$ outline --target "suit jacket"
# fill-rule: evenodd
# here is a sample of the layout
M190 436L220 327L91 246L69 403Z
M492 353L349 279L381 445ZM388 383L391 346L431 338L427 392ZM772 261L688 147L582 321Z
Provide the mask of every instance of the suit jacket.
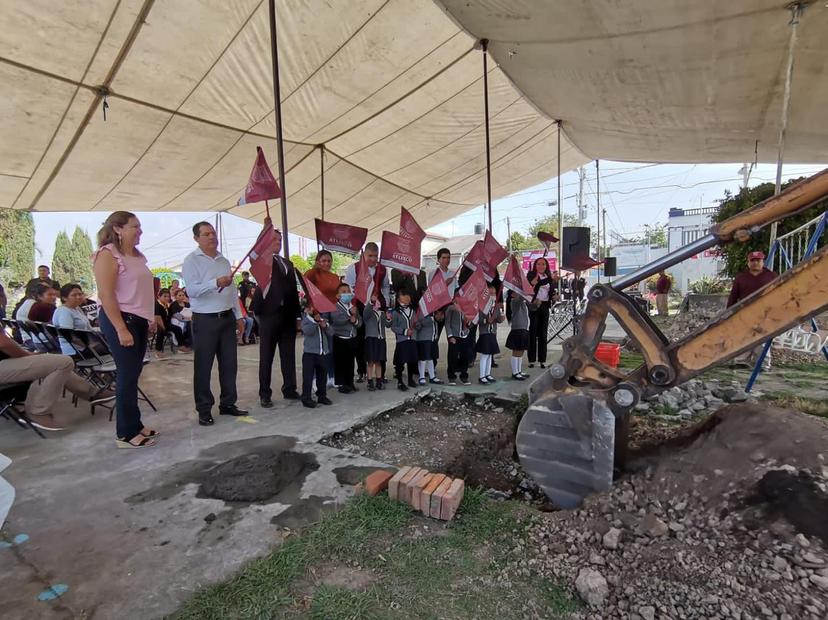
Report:
M295 269L289 260L281 258L282 263L286 269L286 274L274 255L270 286L267 295L263 296L262 287L257 287L250 305L250 310L259 316L276 316L280 315L284 318L301 319L301 312L297 288L299 284Z
M416 305L428 286L426 272L421 269L415 278L413 274L396 269L391 270L391 289L396 295L402 290L407 288L412 294L412 305Z

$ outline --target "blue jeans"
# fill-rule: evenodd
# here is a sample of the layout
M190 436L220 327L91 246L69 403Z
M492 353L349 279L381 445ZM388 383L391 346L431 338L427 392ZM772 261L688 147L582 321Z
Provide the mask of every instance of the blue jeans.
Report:
M120 343L115 329L105 312L101 310L99 317L101 331L116 364L116 436L121 439L130 440L139 434L144 427L141 421L141 415L138 403L138 381L143 368L144 358L147 348L148 320L129 313L120 313L135 342L131 347L124 347Z
M254 319L248 316L243 318L245 326L244 328L244 332L243 336L245 340L249 340L251 334L254 326Z

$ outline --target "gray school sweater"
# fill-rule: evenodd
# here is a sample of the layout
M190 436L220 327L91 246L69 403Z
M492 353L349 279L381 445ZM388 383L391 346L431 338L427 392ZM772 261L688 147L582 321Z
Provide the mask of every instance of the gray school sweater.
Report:
M383 309L375 310L371 304L365 306L363 313L363 319L365 327L365 337L374 337L385 340L385 328L391 325L391 321L386 318L386 313Z
M334 333L334 337L345 338L355 338L357 329L362 323L362 319L357 312L357 323L350 323L350 316L349 307L341 302L337 302L336 307L336 312L331 313L331 321L333 325Z
M522 296L517 295L513 295L511 301L511 329L516 330L520 329L527 330L529 329L529 316L527 302Z
M497 324L503 321L503 313L500 305L496 305L491 314L495 322L491 324L487 324L488 314L480 313L478 322L479 326L478 331L479 334L497 334Z
M415 339L418 341L436 341L438 333L437 324L432 315L419 318L415 330Z
M456 305L452 304L447 309L445 315L445 327L448 338L466 338L469 333L468 327L464 326L462 313Z
M329 313L324 313L320 316L329 322L324 329L306 312L302 317L301 327L304 337L303 349L304 353L317 354L317 355L330 354L328 337L334 333L334 329L330 322L330 317Z
M415 310L410 306L404 308L396 307L392 312L391 330L395 333L397 342L413 340L413 337L406 335L407 330L414 327L414 322Z

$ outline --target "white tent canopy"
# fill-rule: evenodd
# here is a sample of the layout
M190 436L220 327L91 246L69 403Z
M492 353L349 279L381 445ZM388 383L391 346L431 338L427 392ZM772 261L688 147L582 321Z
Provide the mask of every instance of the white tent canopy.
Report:
M373 239L407 206L424 227L436 224L486 201L482 52L474 49L477 36L491 38L489 80L493 196L504 196L556 175L556 117L564 120L561 169L568 170L594 158L658 161L751 161L756 139L761 160L773 160L788 28L785 8L765 0L712 1L650 0L632 3L591 0L572 2L447 0L444 7L429 0L279 0L278 27L290 230L312 237L314 217L320 216L321 146L325 149L325 218L369 227ZM234 207L247 181L257 145L262 145L275 173L276 159L268 6L264 0L97 0L8 2L0 3L0 207L43 211L216 210L261 220L264 204ZM824 111L828 98L828 81L819 78L828 45L824 35L828 12L819 5L807 10L801 26L786 156L800 161L826 159Z

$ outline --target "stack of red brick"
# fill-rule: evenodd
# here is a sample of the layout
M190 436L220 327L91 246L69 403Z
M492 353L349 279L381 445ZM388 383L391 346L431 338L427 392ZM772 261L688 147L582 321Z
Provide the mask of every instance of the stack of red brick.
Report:
M389 498L409 504L415 509L430 517L448 521L454 517L462 500L464 492L464 481L460 479L453 479L443 474L431 473L422 468L404 466L394 474L383 470L377 470L368 476L362 486L362 490L369 495L375 495L388 488Z

